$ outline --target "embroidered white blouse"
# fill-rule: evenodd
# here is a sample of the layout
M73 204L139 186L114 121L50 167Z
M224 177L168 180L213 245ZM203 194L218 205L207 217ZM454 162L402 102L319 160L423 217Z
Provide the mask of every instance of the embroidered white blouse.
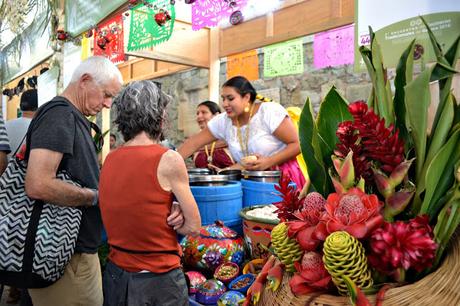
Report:
M249 154L259 154L262 156L271 156L277 153L286 147L286 144L273 135L274 132L279 126L283 120L288 114L284 107L278 103L274 102L265 102L260 105L258 111L251 117L249 125L249 139L246 140L246 132L248 125L241 126L241 134L244 145L247 141ZM218 139L226 141L230 152L235 161L239 162L244 155L240 142L238 138L237 127L233 125L231 120L226 113L222 113L208 121L207 125L212 135Z

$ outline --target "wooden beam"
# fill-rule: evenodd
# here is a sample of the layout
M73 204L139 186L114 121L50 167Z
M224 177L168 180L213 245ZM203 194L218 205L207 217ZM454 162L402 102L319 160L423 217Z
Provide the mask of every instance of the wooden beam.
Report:
M141 58L133 58L128 61L118 64L117 66L121 73L122 73L124 84L137 80L142 80L151 79L171 74L192 68L191 66L175 64L170 63L166 62L149 59Z
M209 68L209 61L202 61L177 55L173 55L157 51L135 51L133 52L126 52L125 54L142 58L156 60L184 65L200 67L205 68Z
M258 48L275 43L292 39L350 24L354 22L354 0L317 0L301 1L292 0L289 4L284 6L279 10L273 13L273 17L269 16L264 16L247 21L239 25L223 29L221 29L221 47L218 55L222 57ZM273 33L270 31L273 27Z
M167 62L196 67L209 68L209 34L210 30L206 28L198 31L193 31L190 23L180 21L176 21L174 25L173 34L170 40L164 42L159 45L146 50L126 52L127 55L162 61Z
M170 68L160 70L147 75L137 77L135 75L130 81L153 79L168 75L170 75L175 73L194 68L189 66L176 65ZM125 81L125 83L128 83L129 81Z

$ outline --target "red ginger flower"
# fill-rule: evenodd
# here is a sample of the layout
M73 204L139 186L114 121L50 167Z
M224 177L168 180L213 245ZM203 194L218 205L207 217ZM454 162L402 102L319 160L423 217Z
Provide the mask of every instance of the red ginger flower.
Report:
M325 240L330 233L337 231L345 231L356 238L359 239L367 237L372 231L380 226L383 222L383 217L380 213L380 210L383 205L374 194L369 195L364 193L360 188L352 188L346 193L341 194L335 193L329 195L325 207L326 210L316 228L313 236L320 240Z
M353 151L353 162L355 169L356 178L363 177L368 184L372 184L373 176L371 168L373 162L377 163L378 168L388 174L392 172L394 168L404 161L404 143L399 137L399 131L395 130L393 124L386 128L384 119L377 116L372 109L368 109L366 102L358 101L349 105L349 110L353 117L353 121L345 121L339 124L336 134L339 140L334 153L341 158L345 158L349 151Z
M322 256L318 253L314 252L306 252L303 257L301 265L298 261L294 264L298 272L293 276L289 282L291 290L295 295L302 295L307 294L312 292L324 290L329 288L331 283L331 277L325 268L322 260Z
M419 272L430 267L433 263L435 256L437 245L433 240L432 230L428 223L428 216L413 218L407 223L400 221L392 223L385 222L382 228L375 230L370 237L370 247L371 251L368 257L370 264L377 270L388 275L395 275L397 269L402 268L405 270L412 268Z
M282 175L279 182L279 186L275 184L275 189L279 192L282 199L282 201L273 204L278 208L275 212L278 216L281 222L295 220L294 212L298 210L302 207L302 202L299 198L299 191L293 186L288 185L291 183L289 176Z
M291 238L295 237L302 250L308 251L312 251L316 249L320 242L320 241L312 236L320 219L325 210L326 201L322 195L317 192L311 192L303 199L303 206L301 210L296 212L293 214L298 220L291 221L287 222L288 228L288 236Z

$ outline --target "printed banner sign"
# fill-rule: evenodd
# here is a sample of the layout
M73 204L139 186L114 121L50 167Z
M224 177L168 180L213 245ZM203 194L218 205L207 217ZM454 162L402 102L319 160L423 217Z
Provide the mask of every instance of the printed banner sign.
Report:
M343 65L352 64L354 61L354 26L352 25L343 27L319 33L314 35L313 49L314 67L317 69L321 69L327 67L333 67Z
M123 62L125 58L124 49L124 41L123 24L123 20L122 15L119 15L99 25L96 30L94 36L94 47L93 51L94 55L101 55L106 57L115 63Z
M131 12L129 39L127 50L130 51L134 51L148 48L159 44L170 39L174 28L175 18L175 6L171 4L171 0L158 0L156 1L148 1L155 5L153 8L141 4L134 8ZM155 14L165 14L166 11L169 15L170 19L163 25L158 25L155 19Z
M74 0L70 1L65 1L65 15L66 31L70 33L73 36L80 34L92 27L93 27L113 12L118 8L126 3L126 0L112 0L108 1L100 0Z
M302 39L297 39L268 46L264 48L264 77L273 77L286 75L303 73L304 69L304 55Z
M227 79L240 75L245 77L251 81L259 79L259 68L258 70L259 63L257 54L257 50L251 50L246 52L234 55L228 56L227 59Z
M222 19L227 18L231 16L233 12L240 10L247 4L248 0L234 0L230 1L216 0L201 0L195 1L192 5L192 30L198 30L204 27L212 27L217 26ZM230 2L233 5L229 5Z
M357 13L355 17L355 70L363 71L366 67L359 51L359 46L370 46L369 25L373 29L376 38L382 49L384 63L386 67L393 68L397 66L400 56L413 39L417 40L413 59L427 62L434 61L436 58L428 36L426 28L419 16L424 17L444 51L451 47L459 33L460 25L460 1L444 0L408 0L404 1L394 0L379 1L367 0L355 0L355 6Z

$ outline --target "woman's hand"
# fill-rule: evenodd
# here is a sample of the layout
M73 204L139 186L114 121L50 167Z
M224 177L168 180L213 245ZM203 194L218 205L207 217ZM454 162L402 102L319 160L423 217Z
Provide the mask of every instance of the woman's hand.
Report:
M167 222L169 226L173 227L174 230L176 230L184 225L184 218L183 213L178 202L174 201L171 208L171 212L169 216L167 218Z
M245 164L245 169L251 171L259 171L266 170L272 167L273 166L273 162L271 158L269 157L262 156L258 154L254 154L258 157L257 160L250 162Z

